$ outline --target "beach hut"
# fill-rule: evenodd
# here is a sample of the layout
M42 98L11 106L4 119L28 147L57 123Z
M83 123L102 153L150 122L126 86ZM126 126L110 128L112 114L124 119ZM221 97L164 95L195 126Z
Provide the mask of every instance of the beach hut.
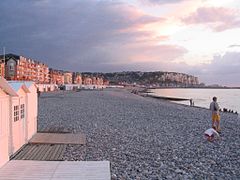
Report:
M0 77L0 167L4 165L9 159L9 145L10 137L9 139L10 129L10 112L11 102L11 98L15 97L17 98L18 96L16 92L12 89L5 79Z
M25 136L27 142L37 131L37 123L38 105L38 100L37 87L35 83L33 82L25 82L25 84L30 92L31 93L27 93L27 102L26 107L27 105L26 111L27 109L26 116L26 127Z
M9 159L9 157L19 150L37 131L37 88L34 82L7 81L3 78L0 77L0 167L4 165Z
M9 81L8 83L9 83L13 90L17 93L18 97L13 97L11 98L10 121L10 139L11 139L10 143L10 147L9 151L11 155L13 154L24 145L27 141L26 133L27 129L27 106L27 93L31 93L25 84L26 83L13 81L14 82Z

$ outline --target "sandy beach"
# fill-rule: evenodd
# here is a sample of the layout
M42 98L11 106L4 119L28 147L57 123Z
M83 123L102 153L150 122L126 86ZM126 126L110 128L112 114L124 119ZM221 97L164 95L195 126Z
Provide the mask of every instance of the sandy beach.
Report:
M221 113L221 128L222 126L221 140L213 142L207 142L202 133L211 126L211 115L210 111L206 109L190 107L172 103L167 101L143 97L133 94L123 89L107 89L102 91L59 92L49 93L42 93L39 99L38 131L46 131L52 128L64 129L66 131L75 133L80 132L86 134L87 140L87 144L83 146L77 145L69 145L64 156L64 160L77 161L81 160L86 161L110 160L111 164L111 173L112 179L218 179L240 179L240 133L239 129L240 125L240 121L236 114L226 113Z

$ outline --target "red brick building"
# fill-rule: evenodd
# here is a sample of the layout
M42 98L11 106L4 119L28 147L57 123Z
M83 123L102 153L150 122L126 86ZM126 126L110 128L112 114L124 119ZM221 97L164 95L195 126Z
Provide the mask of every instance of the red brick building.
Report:
M23 81L21 80L33 81L37 83L49 83L49 69L47 65L43 63L36 61L33 60L25 57L12 54L6 54L5 59L5 78L8 80L16 80Z

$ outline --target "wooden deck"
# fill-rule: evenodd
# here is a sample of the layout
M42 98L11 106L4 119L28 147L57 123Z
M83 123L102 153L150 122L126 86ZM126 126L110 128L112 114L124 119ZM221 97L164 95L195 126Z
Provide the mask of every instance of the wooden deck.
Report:
M19 160L31 160L50 161L62 161L63 159L63 155L66 149L66 146L68 145L62 144L27 144L18 152L10 159Z
M29 143L40 144L82 144L82 145L86 144L86 136L83 134L79 134L61 133L37 133L32 137L34 138L30 139Z
M110 165L109 161L38 161L16 160L10 161L0 169L0 180L58 180L70 180L68 179L75 180L110 180Z

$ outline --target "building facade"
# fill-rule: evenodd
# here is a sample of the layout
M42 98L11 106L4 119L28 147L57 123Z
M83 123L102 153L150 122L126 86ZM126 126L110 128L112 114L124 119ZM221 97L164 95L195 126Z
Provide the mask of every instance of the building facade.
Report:
M65 72L64 75L64 84L72 84L73 80L72 77L72 73L70 72Z
M93 84L92 79L93 78L88 77L84 77L83 82L84 85L92 85Z
M0 75L1 77L5 77L5 67L4 62L1 62L0 60Z
M64 76L63 72L59 71L60 70L55 70L50 68L49 71L50 83L60 85L64 84Z
M82 83L82 77L80 73L74 72L72 78L73 76L73 84L77 84L81 85Z
M8 80L30 81L33 81L37 83L49 83L49 69L47 65L43 63L36 61L33 60L25 57L12 54L6 54L5 59L5 78Z

